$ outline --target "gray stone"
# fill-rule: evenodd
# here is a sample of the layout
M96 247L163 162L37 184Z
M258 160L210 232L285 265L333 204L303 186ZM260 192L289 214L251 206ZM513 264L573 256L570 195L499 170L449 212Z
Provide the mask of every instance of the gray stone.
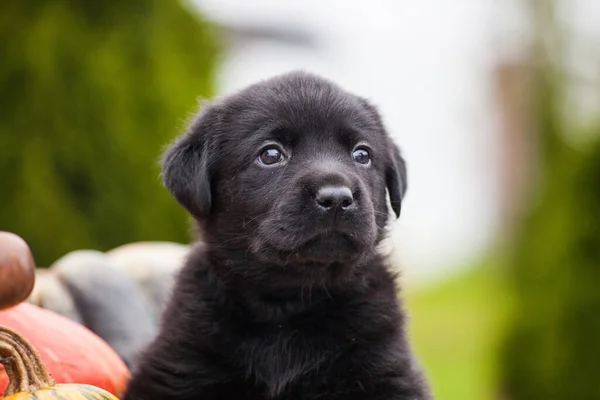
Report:
M169 242L137 242L118 247L106 253L123 272L136 282L140 287L148 305L153 319L157 324L171 293L176 276L181 268L190 247L181 244Z
M50 310L77 322L83 323L83 320L70 293L62 282L58 278L52 270L44 269L36 269L36 278L33 290L27 301L42 308Z
M137 285L104 253L91 250L79 250L66 255L54 263L51 269L65 286L70 293L85 325L102 338L119 354L128 366L133 366L139 352L155 337L157 329L142 295Z

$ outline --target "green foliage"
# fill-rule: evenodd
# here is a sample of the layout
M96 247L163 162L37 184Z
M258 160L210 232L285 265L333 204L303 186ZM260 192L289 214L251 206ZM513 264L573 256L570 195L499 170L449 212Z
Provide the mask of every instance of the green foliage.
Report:
M429 379L435 399L456 400L491 400L497 398L496 392L498 371L497 357L505 326L506 318L510 303L497 261L489 262L473 266L461 273L432 286L428 286L424 289L408 291L404 296L407 310L410 314L409 334L417 355Z
M517 302L513 331L509 338L504 362L507 391L513 399L595 399L600 398L600 386L597 382L600 328L600 291L597 286L600 276L600 146L596 146L583 156L578 157L573 151L566 150L563 156L556 159L556 164L548 165L547 178L536 205L527 219L520 233L511 271Z
M510 258L510 281L516 302L514 317L503 355L503 373L504 389L509 399L600 399L600 386L598 380L600 345L600 291L597 286L600 281L600 141L581 151L574 150L560 139L576 133L568 131L558 112L561 84L542 72L540 76L537 119L540 129L542 176L527 214L514 238L514 250Z
M39 264L46 265L66 252L79 248L107 249L127 242L141 240L165 240L184 241L188 239L187 216L161 185L158 163L161 150L182 128L189 114L195 110L198 97L212 96L217 52L210 25L193 15L176 0L93 1L53 0L46 1L12 0L0 4L0 156L0 230L9 230L23 236L29 243Z
M514 237L512 251L509 255L509 281L515 302L511 327L506 338L502 362L503 389L508 399L600 399L600 385L598 378L600 347L600 290L596 287L600 281L600 121L591 124L591 133L585 135L573 128L565 107L566 90L573 84L572 73L567 70L565 58L572 46L564 20L557 17L560 1L529 2L534 20L534 30L537 34L536 108L534 116L538 131L541 178L534 189L526 215ZM583 137L590 139L585 148L574 148L565 141Z

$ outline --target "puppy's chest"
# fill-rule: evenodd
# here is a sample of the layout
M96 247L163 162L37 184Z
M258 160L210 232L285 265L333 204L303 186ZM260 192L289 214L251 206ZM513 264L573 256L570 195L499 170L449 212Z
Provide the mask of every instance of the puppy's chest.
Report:
M319 327L313 323L305 324L298 324L288 323L262 327L249 330L236 347L236 353L234 357L240 364L246 379L265 384L267 391L267 395L271 398L277 397L296 381L301 380L316 379L315 371L325 372L343 352L355 344L353 340L340 333L339 330L331 331L325 326Z

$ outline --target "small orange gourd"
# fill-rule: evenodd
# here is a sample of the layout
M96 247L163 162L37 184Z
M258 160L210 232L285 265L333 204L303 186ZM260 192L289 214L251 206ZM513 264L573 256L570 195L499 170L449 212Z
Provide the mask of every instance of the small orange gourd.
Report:
M0 362L4 367L9 379L9 384L4 393L2 400L83 400L89 399L106 400L118 400L115 396L104 390L94 386L82 384L56 384L49 374L37 351L28 341L15 331L0 325Z

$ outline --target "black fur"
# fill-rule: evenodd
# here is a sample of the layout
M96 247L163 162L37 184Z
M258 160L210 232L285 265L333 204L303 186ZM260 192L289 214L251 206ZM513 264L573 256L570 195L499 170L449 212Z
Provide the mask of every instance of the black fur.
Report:
M384 237L389 215L385 196L388 189L393 211L399 217L401 201L406 189L406 166L398 150L389 138L375 109L362 99L321 78L299 71L267 80L205 107L186 134L167 151L163 163L164 183L175 198L196 218L205 242L195 247L182 271L163 320L160 335L147 350L134 373L124 400L180 399L227 400L313 400L393 400L430 398L425 382L415 364L404 331L404 316L398 301L395 278L375 248ZM325 186L351 189L353 203L331 208L315 201L316 193ZM268 167L257 162L257 157L270 143L277 143L286 159ZM371 163L360 164L351 156L358 144L370 150Z

